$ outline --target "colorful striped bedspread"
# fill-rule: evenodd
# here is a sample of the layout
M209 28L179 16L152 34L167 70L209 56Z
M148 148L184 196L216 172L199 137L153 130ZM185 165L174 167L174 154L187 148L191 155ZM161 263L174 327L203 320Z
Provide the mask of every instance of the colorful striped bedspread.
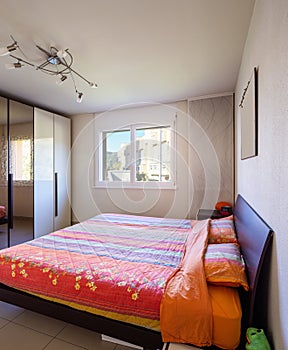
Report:
M73 307L119 320L136 324L149 328L159 330L160 324L160 304L167 281L177 268L182 259L188 235L191 231L192 220L164 219L116 214L102 214L83 222L41 237L31 241L0 251L0 282L9 286L32 293L47 299L57 301Z

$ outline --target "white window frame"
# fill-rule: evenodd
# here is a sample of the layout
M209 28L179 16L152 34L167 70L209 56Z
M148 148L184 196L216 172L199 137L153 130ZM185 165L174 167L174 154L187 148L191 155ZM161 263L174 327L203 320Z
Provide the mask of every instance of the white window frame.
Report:
M126 125L122 128L104 128L95 132L97 133L98 146L96 146L95 159L95 187L106 188L117 188L160 189L176 189L176 142L175 119L173 123L165 124L139 123L135 123L128 125ZM130 130L131 137L130 142L131 145L136 145L135 140L135 131L138 129L160 128L162 127L167 127L171 128L171 181L136 181L136 166L131 167L131 174L129 182L119 181L108 181L102 180L103 168L103 134L109 132L115 132L119 131ZM131 147L131 157L132 155L131 163L135 165L136 155L136 147Z

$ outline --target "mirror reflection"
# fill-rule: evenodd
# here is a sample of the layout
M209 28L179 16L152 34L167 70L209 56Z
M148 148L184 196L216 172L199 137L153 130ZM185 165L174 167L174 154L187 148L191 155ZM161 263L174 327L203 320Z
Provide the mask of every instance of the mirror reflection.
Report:
M7 164L8 154L7 119L7 104L8 102L6 98L0 97L0 155L1 159L0 178L0 248L6 247L8 244L8 219L7 215L8 205L8 191L7 187L8 183L8 171Z
M9 174L12 174L13 194L13 198L12 202L13 208L12 212L13 220L10 230L10 245L14 245L33 239L33 107L14 101L9 101L9 134L10 138L9 153Z

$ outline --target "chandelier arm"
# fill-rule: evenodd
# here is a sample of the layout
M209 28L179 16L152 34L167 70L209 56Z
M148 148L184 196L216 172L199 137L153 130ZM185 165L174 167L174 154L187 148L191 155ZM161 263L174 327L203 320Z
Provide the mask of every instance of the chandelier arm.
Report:
M11 54L9 56L19 61L20 62L24 62L26 64L31 66L32 67L36 67L35 65L23 59L18 57Z
M77 89L74 77L71 71L70 74L74 87L76 93L79 93Z
M66 59L64 58L60 59L61 65L63 65L65 68L61 70L59 70L59 74L71 74L72 67L71 69L71 67L73 63L73 58L71 54L67 51L66 51L70 58L70 63L68 64ZM67 71L67 72L64 71L68 70Z
M64 65L64 66L65 67L60 70L54 70L46 68L45 68L46 66L52 64L48 61L43 63L39 66L35 66L36 68L36 69L40 70L44 73L52 75L59 75L63 74L68 75L70 72L71 68ZM58 67L56 66L55 66L56 68ZM61 64L63 65L62 62Z
M53 75L67 75L71 73L71 69L66 67L64 69L60 70L57 71L53 70L38 66L38 68L36 65L36 69L38 69L42 71L44 73L50 74ZM47 64L49 64L48 62Z
M63 65L70 69L72 65L74 60L73 61L73 56L71 54L68 50L67 48L65 51L69 57L70 61L68 64L67 59L66 61L65 57L58 57L62 65ZM54 49L58 50L55 48L54 48Z
M27 61L21 58L11 54L9 56L17 60L37 69L41 70L43 72L48 74L49 73L57 75L62 72L63 71L59 72L59 73L48 69L43 68L50 63L49 62L45 62L39 66L38 66Z
M44 62L38 66L36 66L37 69L44 70L44 66L45 67L50 63L47 61L45 62Z
M59 70L57 74L58 76L60 74L67 75L71 73L71 68L70 67L66 67L64 68Z
M44 53L49 57L51 55L50 52L49 52L38 45L36 45L37 48Z
M76 71L70 67L71 72L72 72L82 79L90 85L92 83L90 81L86 79L86 78Z
M39 70L44 73L49 75L56 76L62 73L59 73L61 72L51 70L46 68L40 68L36 66L36 70Z

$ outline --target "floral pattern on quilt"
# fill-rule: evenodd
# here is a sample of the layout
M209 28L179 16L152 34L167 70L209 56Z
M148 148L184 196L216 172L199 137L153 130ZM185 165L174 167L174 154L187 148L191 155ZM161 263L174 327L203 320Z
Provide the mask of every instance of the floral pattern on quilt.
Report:
M93 307L106 312L116 312L123 315L137 316L158 321L160 317L160 304L167 280L173 273L178 266L184 253L187 236L191 230L191 222L187 220L181 220L146 218L144 222L142 217L106 214L98 216L84 222L25 243L17 246L5 249L0 252L0 282L16 288L32 293L62 300L65 304L76 303L85 307Z

